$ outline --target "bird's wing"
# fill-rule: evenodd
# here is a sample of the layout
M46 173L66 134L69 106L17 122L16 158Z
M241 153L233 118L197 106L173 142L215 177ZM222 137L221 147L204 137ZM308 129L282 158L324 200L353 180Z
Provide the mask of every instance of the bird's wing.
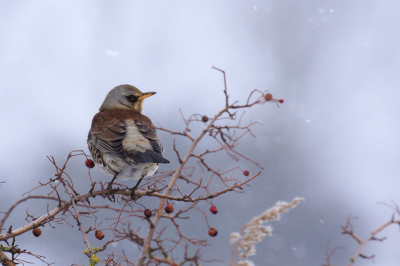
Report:
M141 133L150 143L150 149L146 149L145 153L133 150L128 152L128 156L132 157L135 160L143 161L144 160L153 160L153 162L164 163L169 163L169 161L164 158L162 154L164 148L161 143L157 135L156 129L148 118L142 115L142 119L134 119L134 122ZM143 160L143 157L151 156L152 159L148 158Z
M162 155L163 148L159 140L155 129L151 122L147 117L136 111L132 110L111 109L102 111L95 115L92 122L92 126L89 132L88 140L98 149L103 152L109 154L122 158L130 160L137 163L170 163ZM127 127L126 120L132 119L140 132L150 144L144 149L130 149L124 145L124 139L127 133Z
M88 139L97 149L104 153L113 155L120 158L126 158L127 156L126 152L124 149L122 141L126 133L126 127L124 119L119 119L115 114L105 111L103 111L96 114L93 119L91 128L89 132Z

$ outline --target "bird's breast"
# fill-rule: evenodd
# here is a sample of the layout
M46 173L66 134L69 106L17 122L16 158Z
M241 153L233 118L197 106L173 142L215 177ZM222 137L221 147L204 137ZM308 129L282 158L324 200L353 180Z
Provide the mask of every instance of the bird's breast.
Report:
M126 134L122 141L124 149L124 150L129 151L135 150L136 151L144 152L147 150L152 149L152 148L149 141L146 137L145 138L138 128L135 123L133 119L127 119L126 121L125 119L126 127Z

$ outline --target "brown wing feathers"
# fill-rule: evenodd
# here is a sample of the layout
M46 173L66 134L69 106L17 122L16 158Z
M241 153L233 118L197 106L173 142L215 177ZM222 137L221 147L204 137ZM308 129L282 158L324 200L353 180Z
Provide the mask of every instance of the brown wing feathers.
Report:
M92 126L88 138L96 148L103 152L108 153L121 158L129 157L136 162L170 163L162 155L163 148L159 140L155 129L149 118L134 110L108 109L110 110L105 110L96 114L92 122ZM138 151L127 151L124 149L122 141L126 133L125 119L133 119L138 128L145 138L146 137L149 141L153 150L147 150L143 153Z
M141 123L143 122L136 120L134 120L134 121L138 128L141 132L149 141L154 151L161 153L163 152L163 148L159 140L157 135L156 130L153 125L150 128L148 125L144 124Z

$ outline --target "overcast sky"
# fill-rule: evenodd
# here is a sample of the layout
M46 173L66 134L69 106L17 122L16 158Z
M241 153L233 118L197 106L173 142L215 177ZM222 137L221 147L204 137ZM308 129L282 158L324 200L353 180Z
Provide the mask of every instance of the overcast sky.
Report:
M53 176L54 170L45 156L53 155L61 164L71 150L82 149L87 151L86 140L91 121L109 90L120 84L131 84L144 91L157 91L156 95L146 100L143 113L168 128L181 129L179 107L187 114L200 113L211 116L224 106L222 74L210 68L214 65L225 70L231 99L243 103L252 89L267 90L286 101L280 108L272 104L254 108L246 112L245 120L259 121L262 125L254 128L255 138L246 138L239 147L241 151L261 164L266 171L241 194L226 194L216 200L221 213L209 218L220 230L218 237L211 240L205 235L211 245L203 254L205 258L217 258L229 262L230 250L227 238L231 232L240 230L245 223L280 200L289 201L299 195L307 200L273 224L275 234L258 245L256 255L250 258L257 265L321 265L324 261L326 243L332 239L331 246L345 246L332 259L333 264L345 265L357 248L349 236L341 235L341 227L349 214L359 217L354 222L355 230L362 238L392 217L392 210L376 202L400 202L399 190L400 157L399 136L400 129L399 106L400 4L396 1L320 1L271 0L265 1L87 1L0 1L0 73L1 160L0 181L7 181L0 188L0 211L4 211L25 192ZM85 264L88 260L81 252L85 248L77 228L73 228L66 242L70 247L62 246L63 232L57 229L42 238L22 237L19 246L44 255L56 265ZM393 227L383 233L387 240L367 246L366 255L376 254L375 264L393 266L400 262L398 228ZM36 208L39 215L46 212L46 203L30 203L15 210L15 228L24 224L25 210ZM160 134L168 157L173 157L171 136ZM74 162L76 167L70 170L77 179L87 173L82 162ZM257 168L241 161L230 163L227 167L238 165L256 173ZM95 169L92 176L103 183L110 178ZM361 260L355 265L372 265L372 261ZM65 251L55 253L58 244ZM206 228L200 221L197 227Z

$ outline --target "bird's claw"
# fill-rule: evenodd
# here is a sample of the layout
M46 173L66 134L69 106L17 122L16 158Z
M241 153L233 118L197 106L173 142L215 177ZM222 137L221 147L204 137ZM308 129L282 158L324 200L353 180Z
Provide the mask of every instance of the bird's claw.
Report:
M113 189L112 187L112 183L110 182L106 189L107 190L109 191L108 199L112 202L116 203L115 202L115 196L116 192L120 189L117 188Z
M114 194L107 197L109 201L115 203L115 195Z
M135 193L136 191L143 178L143 177L139 179L137 183L131 190L131 198L132 200L136 200L141 197L137 195L135 195Z
M133 187L131 190L131 198L132 200L136 200L140 197L137 195L135 195L135 193L137 189L137 187Z

